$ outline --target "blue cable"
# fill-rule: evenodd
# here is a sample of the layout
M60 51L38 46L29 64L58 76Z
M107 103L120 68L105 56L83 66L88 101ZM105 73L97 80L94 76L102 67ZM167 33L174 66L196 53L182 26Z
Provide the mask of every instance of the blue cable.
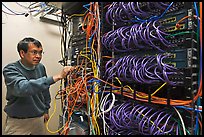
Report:
M2 5L10 11L16 15L25 15L25 13L17 13L8 8L2 1Z
M184 106L176 106L174 107L181 108L189 110L193 110L193 108L189 108ZM202 112L202 110L195 109L196 112Z
M198 18L199 16L198 9L195 1L194 4L194 5L197 18L198 23L197 27L197 31L198 35L199 33L200 28L199 30L200 22ZM199 118L198 113L197 111L196 118L196 123L194 131L195 136L196 135L198 135L199 129L198 120ZM203 74L202 73L202 51L200 48L200 74L199 75ZM200 97L198 97L197 102L197 107L201 106L200 105ZM200 85L200 77L198 77L198 88Z
M165 10L160 16L153 16L146 20L143 20L135 16L135 18L138 20L134 20L132 21L139 22L137 21L142 22L147 22L153 20L157 20L163 17L164 15L172 5L173 3L172 1L167 8Z
M89 5L90 7L90 4L86 4L82 6L91 12L88 7ZM91 4L92 4L92 3L91 2Z
M200 76L202 73L202 49L200 49ZM194 5L196 13L197 19L199 16L198 9L195 1L194 4ZM197 21L198 19L197 31L199 35L199 32L200 28L199 30L200 22L198 18ZM198 77L198 88L200 84L199 80L200 82L200 77Z
M97 80L92 78L92 79L89 80L88 83L96 82L100 83L100 80Z
M196 124L194 132L195 136L197 134L198 135L199 128L198 121L199 118L198 113L200 112L197 112L196 117ZM201 106L200 105L200 97L198 97L197 102L197 107Z

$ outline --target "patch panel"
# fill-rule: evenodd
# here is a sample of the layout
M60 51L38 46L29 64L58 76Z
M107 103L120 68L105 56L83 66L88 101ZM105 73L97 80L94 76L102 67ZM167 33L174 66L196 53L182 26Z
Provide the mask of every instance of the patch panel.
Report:
M82 109L88 108L87 115L73 113L73 123L79 127L88 127L86 134L109 134L114 132L108 132L115 130L122 135L133 135L142 134L145 132L138 132L142 129L153 132L153 127L148 129L147 120L145 122L145 111L132 113L134 109L131 109L132 114L138 114L137 123L132 127L138 126L138 128L126 128L132 130L123 130L122 127L126 127L128 123L132 122L131 119L122 117L121 119L127 123L117 129L112 127L119 125L121 121L117 124L115 124L119 118L117 114L109 117L117 111L124 111L127 109L110 109L105 118L101 117L93 117L96 111L99 111L99 116L103 115L101 108L95 107L95 105L100 107L106 103L110 105L113 99L108 101L100 100L100 104L94 99L110 99L106 95L114 93L116 101L124 104L129 101L143 105L140 109L142 110L144 106L149 106L158 110L157 114L147 113L155 116L165 108L169 109L168 113L173 113L174 118L172 120L176 119L175 123L171 121L166 128L172 127L171 135L178 134L183 134L183 130L188 132L188 135L193 134L195 129L195 122L191 120L195 117L190 113L186 114L187 111L183 109L178 109L182 115L186 128L182 128L178 115L173 107L178 106L182 106L182 103L194 99L193 97L198 93L199 85L199 74L200 62L199 55L200 51L199 46L199 39L197 19L192 15L196 15L193 2L162 2L158 3L148 2L114 2L116 11L110 10L112 2L99 2L100 13L100 31L100 35L109 34L105 39L108 44L104 46L102 43L98 44L100 38L95 39L92 46L94 53L89 50L89 41L94 40L86 34L96 37L98 36L90 33L98 26L90 26L91 30L85 30L85 32L76 32L71 38L71 65L81 65L90 77L87 78L85 73L81 71L76 76L83 80L81 83L89 97L86 105L77 111L82 112ZM118 47L114 48L115 45L120 46L123 48L129 47L133 48L129 51L123 52L116 51ZM106 21L106 15L107 11L112 12L113 15L110 19L111 24ZM165 121L160 117L161 122L157 126L164 130ZM122 22L117 19L131 20L132 18L139 19L135 22ZM81 124L81 115L85 120L85 126ZM136 25L131 31L127 32L128 27ZM192 108L195 107L192 102L187 104ZM100 56L100 60L95 60L96 54ZM133 11L137 12L138 17L132 15ZM99 74L99 78L92 78L92 74L95 76ZM78 28L77 22L72 25ZM111 121L112 116L117 120ZM110 35L109 31L116 31ZM139 44L134 47L133 42ZM161 7L153 9L156 5ZM131 36L135 36L134 42ZM99 89L105 92L97 92ZM160 133L160 129L154 133ZM86 84L85 81L91 77ZM131 9L134 5L136 9ZM111 60L110 64L105 64ZM80 103L80 99L75 102ZM123 112L121 115L128 114ZM141 45L146 48L140 48ZM105 47L110 46L108 50ZM110 122L106 125L104 122ZM127 46L128 42L132 43ZM77 92L79 86L77 84ZM119 106L115 104L113 107ZM95 4L93 2L89 4Z
M178 31L186 29L185 24L180 24L178 28L176 25L168 27L166 27L163 29L161 29L165 32L169 32Z
M186 6L186 3L184 2L174 2L171 8L169 8L169 9L166 13L167 15L173 12L176 12L181 10L182 9Z
M161 25L162 24L175 23L177 19L175 18L177 17L169 17L171 18L167 18L160 21Z

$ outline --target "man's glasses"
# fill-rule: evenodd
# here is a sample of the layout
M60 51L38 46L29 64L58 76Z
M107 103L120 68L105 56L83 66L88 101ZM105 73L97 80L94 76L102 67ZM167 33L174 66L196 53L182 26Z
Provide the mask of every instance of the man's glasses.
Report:
M30 54L31 52L31 54L36 56L38 54L40 56L41 56L45 53L42 51L39 52L35 50L33 51L28 51Z

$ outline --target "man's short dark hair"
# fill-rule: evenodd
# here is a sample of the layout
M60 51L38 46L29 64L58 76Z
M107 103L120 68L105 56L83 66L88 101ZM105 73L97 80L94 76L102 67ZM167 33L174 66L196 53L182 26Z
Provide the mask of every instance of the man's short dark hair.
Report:
M39 48L40 47L42 47L42 44L40 43L41 42L33 38L29 37L25 38L18 43L17 48L17 49L20 54L20 50L23 50L26 54L28 50L28 47L29 43L33 43L35 45Z

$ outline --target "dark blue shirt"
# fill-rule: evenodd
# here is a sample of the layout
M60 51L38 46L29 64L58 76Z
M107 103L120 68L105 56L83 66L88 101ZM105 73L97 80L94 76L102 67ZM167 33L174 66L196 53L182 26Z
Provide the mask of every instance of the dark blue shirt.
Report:
M50 107L50 103L51 101L49 89L50 85L54 83L53 77L47 77L46 70L43 64L39 63L35 68L31 69L26 69L26 67L21 64L20 60L13 63L11 63L7 65L3 68L3 73L5 80L7 91L6 97L7 103L4 109L8 116L13 117L24 118L37 117L41 116L46 113L48 113L48 111Z

